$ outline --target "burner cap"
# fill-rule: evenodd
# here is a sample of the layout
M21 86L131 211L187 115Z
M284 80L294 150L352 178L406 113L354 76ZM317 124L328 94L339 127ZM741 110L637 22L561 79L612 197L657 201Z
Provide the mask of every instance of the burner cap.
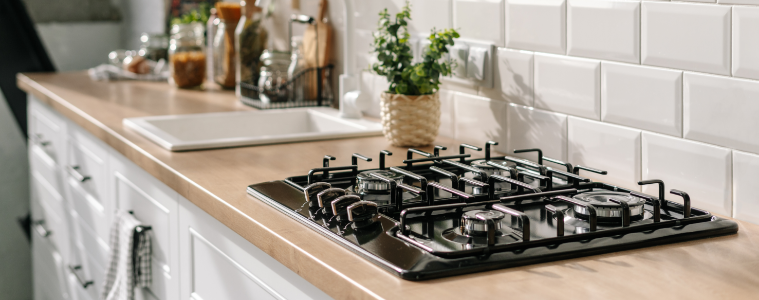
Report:
M488 220L493 220L496 226L496 231L500 231L501 227L501 221L505 216L505 214L499 211L493 210L471 210L462 214L461 223L462 221L461 230L466 235L482 235L487 234L487 222L478 218L478 217L483 217Z
M403 179L403 175L392 171L386 170L371 170L362 172L357 175L357 180L358 192L362 194L367 193L374 193L389 192L391 186L386 182L381 180L373 177L369 174L376 174L384 176L396 181L399 181Z
M618 218L622 216L622 209L620 205L616 203L607 200L610 198L620 201L625 201L629 205L631 218L632 217L642 216L644 212L644 206L645 200L630 195L626 193L609 191L599 191L595 192L587 192L576 195L572 198L586 202L587 202L596 208L597 217L602 218ZM587 208L575 205L574 210L578 215L587 217L588 213Z

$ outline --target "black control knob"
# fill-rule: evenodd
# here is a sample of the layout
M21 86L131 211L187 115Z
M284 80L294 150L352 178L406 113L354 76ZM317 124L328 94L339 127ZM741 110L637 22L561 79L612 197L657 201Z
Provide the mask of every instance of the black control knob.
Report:
M338 221L345 221L347 216L347 208L354 203L362 201L360 197L356 195L345 195L337 198L331 202L331 214L337 216ZM325 211L330 208L325 207Z
M378 206L375 202L367 201L359 201L354 203L347 207L346 211L349 221L353 222L352 226L356 229L364 228L370 225L374 222L374 217L378 215Z
M310 207L318 207L318 202L317 195L321 192L327 189L331 188L331 184L324 182L316 182L306 186L303 190L305 197L305 201L308 202Z
M313 207L324 208L330 212L331 212L331 202L338 198L347 194L344 189L336 188L329 188L322 191L318 193L316 197L316 201L312 202L310 206Z

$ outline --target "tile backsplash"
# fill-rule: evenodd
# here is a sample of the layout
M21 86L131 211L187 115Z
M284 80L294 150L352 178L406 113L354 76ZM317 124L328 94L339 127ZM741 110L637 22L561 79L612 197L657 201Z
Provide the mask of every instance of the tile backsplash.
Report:
M494 89L444 83L441 97L444 107L440 134L472 143L484 143L486 138L500 141L497 151L508 152L516 148L541 147L547 156L608 171L609 175L584 174L591 178L656 195L658 187L636 185L639 180L663 179L667 189L679 189L689 192L695 207L759 224L759 198L749 190L759 179L759 15L759 0L724 0L683 2L614 0L411 0L414 36L423 40L433 21L415 15L436 14L435 28L454 27L460 30L463 39L494 43L498 47L492 60ZM378 82L375 75L365 72L361 74L372 84L371 96L378 103L378 91L386 88L386 81ZM359 61L372 62L371 54L359 53ZM534 159L534 152L517 156ZM667 194L670 201L680 201L679 197ZM394 6L402 1L381 0Z

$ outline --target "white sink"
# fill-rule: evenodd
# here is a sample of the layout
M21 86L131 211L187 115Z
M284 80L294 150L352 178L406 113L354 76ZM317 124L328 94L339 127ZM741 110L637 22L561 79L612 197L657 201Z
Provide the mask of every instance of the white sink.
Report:
M337 110L329 108L292 108L294 109L196 114L142 117L124 119L122 123L166 149L173 151L180 151L294 142L381 135L381 124L363 119L341 119Z

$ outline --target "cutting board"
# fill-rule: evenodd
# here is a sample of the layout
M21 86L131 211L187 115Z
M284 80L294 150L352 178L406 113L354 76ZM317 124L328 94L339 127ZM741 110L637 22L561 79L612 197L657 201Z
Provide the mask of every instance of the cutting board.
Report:
M303 54L308 67L325 66L330 63L332 48L332 27L327 23L323 22L327 7L327 0L320 0L319 9L315 23L309 25L303 35Z

